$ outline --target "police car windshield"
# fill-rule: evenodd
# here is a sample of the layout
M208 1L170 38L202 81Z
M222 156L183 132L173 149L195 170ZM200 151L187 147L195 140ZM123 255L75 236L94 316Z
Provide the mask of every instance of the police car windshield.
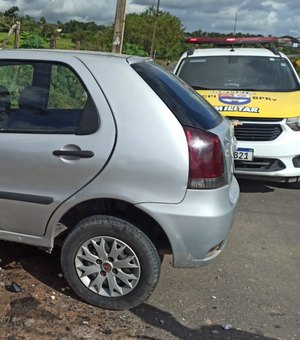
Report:
M208 56L204 57L192 57L184 59L179 69L178 76L191 85L195 89L233 90L237 90L281 92L287 92L299 90L299 84L295 75L288 61L277 56L271 57L241 56Z

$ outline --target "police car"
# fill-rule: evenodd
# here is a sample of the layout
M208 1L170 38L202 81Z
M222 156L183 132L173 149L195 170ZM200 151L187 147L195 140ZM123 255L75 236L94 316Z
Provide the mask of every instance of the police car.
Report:
M271 37L237 38L202 38L188 38L187 42L195 44L213 44L214 48L193 48L182 55L175 68L174 73L188 83L218 110L223 115L227 116L233 123L237 140L237 149L234 153L235 165L235 174L240 177L260 179L289 183L293 186L300 188L300 80L290 60L282 53L275 49L279 38Z

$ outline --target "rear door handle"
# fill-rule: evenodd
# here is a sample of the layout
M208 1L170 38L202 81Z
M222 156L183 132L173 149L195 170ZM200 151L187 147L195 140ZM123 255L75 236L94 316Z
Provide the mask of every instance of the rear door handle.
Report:
M94 156L94 152L87 150L79 150L75 151L63 150L54 150L53 153L54 156L69 156L81 158L91 158Z

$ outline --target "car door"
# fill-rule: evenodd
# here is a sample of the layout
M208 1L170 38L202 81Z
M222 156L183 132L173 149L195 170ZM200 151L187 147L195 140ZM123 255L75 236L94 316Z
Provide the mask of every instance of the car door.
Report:
M47 222L57 207L82 188L101 172L107 162L112 151L116 135L112 114L98 85L86 67L78 60L70 56L37 57L33 52L29 59L11 54L9 59L5 58L5 53L0 59L0 90L4 88L6 95L0 95L0 237L5 238L5 234L16 233L38 236L44 235Z

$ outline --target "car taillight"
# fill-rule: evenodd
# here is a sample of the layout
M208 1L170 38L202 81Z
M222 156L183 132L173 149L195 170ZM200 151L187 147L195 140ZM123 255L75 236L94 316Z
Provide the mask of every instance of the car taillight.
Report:
M188 187L191 189L211 189L223 186L228 183L224 163L222 148L220 141L217 135L200 129L188 127L184 127L189 149L189 178Z

